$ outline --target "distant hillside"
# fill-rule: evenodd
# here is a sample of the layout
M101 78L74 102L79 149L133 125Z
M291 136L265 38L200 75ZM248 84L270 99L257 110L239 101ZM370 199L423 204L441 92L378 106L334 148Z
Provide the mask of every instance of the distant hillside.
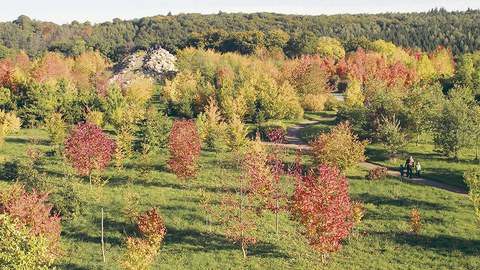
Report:
M455 55L480 50L480 10L472 10L457 12L449 12L437 9L424 13L401 13L319 16L284 15L271 13L255 13L251 14L235 13L230 14L221 12L213 15L189 14L182 14L174 16L158 16L124 21L119 19L99 24L73 22L69 24L60 25L32 20L25 15L12 22L0 23L0 52L0 56L10 53L5 47L16 50L23 49L30 55L36 55L46 50L60 51L73 56L88 48L98 49L114 61L119 61L125 56L135 51L147 49L151 47L160 46L172 52L191 44L192 40L198 45L198 37L209 38L208 43L223 42L222 38L232 33L237 35L230 42L232 46L247 43L247 50L240 53L249 53L248 46L268 46L267 42L273 30L279 29L285 32L288 42L282 44L284 51L295 51L295 46L309 38L325 36L335 37L342 41L347 50L354 49L360 38L371 40L382 39L404 47L418 48L429 52L439 46L444 46L451 49Z

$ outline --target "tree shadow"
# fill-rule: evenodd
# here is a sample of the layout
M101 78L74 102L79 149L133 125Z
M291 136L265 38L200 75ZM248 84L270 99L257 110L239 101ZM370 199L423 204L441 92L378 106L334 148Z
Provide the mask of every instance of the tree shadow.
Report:
M419 247L427 249L434 249L439 251L451 253L451 252L456 251L460 252L466 255L476 255L480 254L480 240L468 239L458 237L442 235L438 236L429 236L414 234L404 233L394 234L394 239L398 244L411 245L409 246Z
M32 144L32 140L31 139L17 138L16 137L14 138L9 137L5 139L5 142L19 144ZM35 139L35 144L38 145L46 146L50 145L48 140L39 139Z
M91 268L84 267L74 263L63 263L59 262L61 263L55 265L58 267L60 268L58 269L63 269L80 270L91 270Z
M426 209L437 210L451 210L454 208L438 203L430 202L421 200L413 199L405 197L400 197L397 199L385 196L377 195L367 193L363 193L356 196L355 195L355 199L362 201L365 203L369 203L377 205L389 205L393 206L410 208L413 207L418 207Z
M193 252L210 252L216 250L240 250L241 248L239 243L233 243L227 240L225 236L220 234L203 232L195 229L189 229L185 230L172 228L167 228L168 233L165 239L165 245L174 244L182 245L182 249L186 248ZM264 258L289 258L289 255L279 252L277 246L268 242L262 241L255 246L248 249L249 256L258 256Z

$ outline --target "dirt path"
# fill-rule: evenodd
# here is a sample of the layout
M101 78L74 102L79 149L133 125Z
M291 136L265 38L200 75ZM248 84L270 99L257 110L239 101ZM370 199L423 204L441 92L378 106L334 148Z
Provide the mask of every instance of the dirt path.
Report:
M298 149L304 149L302 150L310 149L310 147L307 143L300 139L299 134L301 129L309 125L315 124L326 119L324 118L306 121L298 124L297 125L287 129L287 136L288 143L281 145L289 148ZM407 179L415 182L445 190L455 193L463 195L469 195L467 191L461 188L454 186L431 180L422 178L414 177L413 179ZM363 162L358 165L368 168L373 169L382 166L367 162ZM394 176L400 177L400 173L397 171L388 170L387 174Z

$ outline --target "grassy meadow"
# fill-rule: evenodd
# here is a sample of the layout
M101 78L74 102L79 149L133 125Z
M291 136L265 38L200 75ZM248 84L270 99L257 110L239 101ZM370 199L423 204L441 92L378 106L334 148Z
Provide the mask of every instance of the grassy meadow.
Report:
M480 229L470 202L467 197L393 178L379 181L364 180L366 169L358 168L348 173L351 198L365 202L367 212L362 222L355 228L351 237L345 241L342 250L323 261L317 253L313 252L301 235L301 229L284 213L280 215L280 234L275 234L274 216L268 213L257 219L258 225L256 232L261 242L248 250L248 258L244 260L239 244L228 242L216 217L222 196L227 191L234 191L239 187L236 179L241 174L235 165L235 157L230 153L218 153L202 150L200 161L201 171L198 177L185 183L179 182L174 174L170 173L166 164L169 153L165 150L153 160L154 170L146 173L142 170L135 156L124 164L124 170L119 171L110 165L101 177L109 180L103 187L90 189L88 180L75 177L71 168L58 156L44 156L36 168L42 173L50 186L66 185L75 191L81 202L81 212L76 217L62 220L62 244L65 256L55 265L60 269L119 269L119 262L125 249L123 244L126 235L135 235L135 226L122 214L127 193L136 194L142 214L153 206L158 207L168 231L159 256L151 269L380 269L473 269L479 266ZM16 133L9 135L0 147L0 160L27 159L27 149L32 147L44 152L51 150L46 132L39 129L24 129ZM204 189L212 198L213 212L211 226L205 222L207 216L200 202L200 189ZM410 233L409 219L412 207L419 209L423 227L419 234ZM102 205L105 212L106 263L102 262L100 242L100 214ZM325 128L324 123L305 129L303 136L315 130ZM0 188L5 189L10 183L1 178ZM426 174L432 166L425 160Z

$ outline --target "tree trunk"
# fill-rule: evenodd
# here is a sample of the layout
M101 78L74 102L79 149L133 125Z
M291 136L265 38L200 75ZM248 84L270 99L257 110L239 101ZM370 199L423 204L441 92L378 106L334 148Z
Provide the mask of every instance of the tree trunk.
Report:
M104 218L104 214L103 207L101 207L101 243L102 253L102 257L104 264L106 261L105 257L105 253L104 236L104 223L103 225Z
M478 144L479 144L477 139L476 144L475 159L476 160L478 160Z
M278 200L276 200L275 218L276 233L278 236L279 224L278 209L279 205Z
M243 257L246 258L247 258L246 248L243 242L243 239L242 241L242 245L241 246L243 254Z
M89 174L89 179L90 189L92 189L92 173Z

